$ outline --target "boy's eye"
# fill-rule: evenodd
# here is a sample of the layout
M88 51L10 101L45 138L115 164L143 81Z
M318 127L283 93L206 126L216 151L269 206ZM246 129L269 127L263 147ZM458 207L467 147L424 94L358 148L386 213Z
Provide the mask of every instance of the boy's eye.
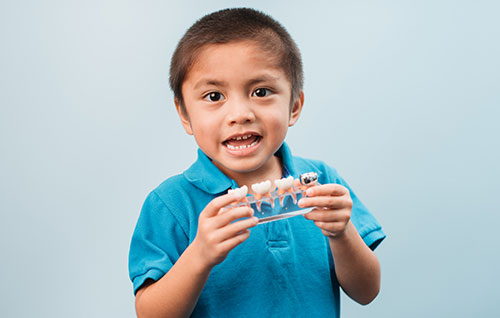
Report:
M254 96L261 97L265 97L271 95L272 91L266 88L258 88L251 94Z
M205 99L210 101L215 102L222 100L224 97L221 93L217 92L211 92L209 93L203 97Z

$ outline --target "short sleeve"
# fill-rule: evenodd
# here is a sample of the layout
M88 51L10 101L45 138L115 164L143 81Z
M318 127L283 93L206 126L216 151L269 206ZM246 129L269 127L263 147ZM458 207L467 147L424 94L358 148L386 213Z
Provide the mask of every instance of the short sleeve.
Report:
M350 191L350 195L353 202L353 206L351 214L351 221L354 225L367 246L368 246L373 250L385 239L386 235L383 231L381 225L360 200L344 179L339 175L335 169L328 167L334 178L332 182L343 185Z
M158 195L154 191L149 194L144 203L131 241L129 257L129 273L135 294L139 288L147 279L158 280L166 274L187 247L189 243L188 238L179 223Z

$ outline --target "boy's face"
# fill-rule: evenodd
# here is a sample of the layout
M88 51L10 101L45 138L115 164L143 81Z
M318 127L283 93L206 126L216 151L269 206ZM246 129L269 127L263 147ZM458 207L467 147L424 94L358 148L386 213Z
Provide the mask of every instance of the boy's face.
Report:
M284 140L288 127L293 125L299 117L303 102L303 93L293 103L290 109L291 85L282 69L277 66L276 57L261 50L258 45L250 41L242 41L224 44L208 45L201 49L182 86L182 91L187 115L183 114L176 100L176 105L183 125L187 133L194 135L196 142L205 154L226 174L233 177L240 174L266 172L270 169L279 169L272 157Z

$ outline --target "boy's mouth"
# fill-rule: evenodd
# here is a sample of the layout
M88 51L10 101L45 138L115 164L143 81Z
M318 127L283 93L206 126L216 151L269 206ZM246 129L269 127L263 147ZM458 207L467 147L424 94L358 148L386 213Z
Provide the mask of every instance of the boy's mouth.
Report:
M259 142L262 138L263 137L259 135L254 133L247 133L245 134L235 135L229 138L223 142L223 143L228 149L233 150L245 149L253 146L259 143Z

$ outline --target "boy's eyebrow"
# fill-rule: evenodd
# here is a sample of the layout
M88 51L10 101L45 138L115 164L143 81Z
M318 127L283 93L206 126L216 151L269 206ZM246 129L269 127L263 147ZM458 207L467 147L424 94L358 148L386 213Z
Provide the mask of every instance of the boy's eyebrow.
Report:
M267 75L262 75L256 78L252 79L247 82L248 85L252 85L257 84L263 82L275 81L279 79L279 77L269 75L265 74Z
M201 86L206 85L223 86L221 87L227 86L227 83L225 81L221 81L209 79L202 79L195 84L193 89L196 89L200 87Z
M264 74L257 77L253 79L251 79L245 83L249 86L257 84L263 82L275 81L279 79L279 77L277 76L273 76L268 74ZM228 85L227 83L228 82L211 79L203 79L199 81L194 85L193 89L197 89L201 86L207 85L211 85L215 86L224 87Z

